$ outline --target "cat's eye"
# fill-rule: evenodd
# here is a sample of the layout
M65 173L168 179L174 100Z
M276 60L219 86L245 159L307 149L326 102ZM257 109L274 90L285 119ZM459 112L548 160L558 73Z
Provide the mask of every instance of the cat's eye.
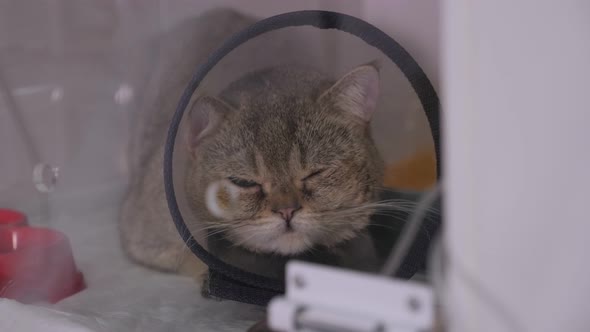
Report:
M238 187L247 188L252 188L258 186L260 185L257 182L249 180L239 178L235 177L229 177L228 180Z
M326 169L320 169L315 171L314 171L306 176L300 181L305 181L310 179L316 176L321 174Z

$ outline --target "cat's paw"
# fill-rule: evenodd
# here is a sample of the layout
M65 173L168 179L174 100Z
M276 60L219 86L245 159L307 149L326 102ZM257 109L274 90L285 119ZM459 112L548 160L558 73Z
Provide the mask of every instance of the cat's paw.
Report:
M208 269L207 265L190 252L185 254L177 270L178 274L189 277L196 281L199 284L203 283L208 273Z

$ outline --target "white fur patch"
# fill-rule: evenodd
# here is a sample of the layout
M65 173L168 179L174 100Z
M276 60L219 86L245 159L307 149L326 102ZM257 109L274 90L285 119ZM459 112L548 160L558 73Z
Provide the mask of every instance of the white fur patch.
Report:
M229 214L232 209L225 209L220 205L218 195L220 190L223 190L229 194L229 205L230 207L235 205L238 199L239 194L239 190L234 186L228 183L224 180L213 182L207 187L205 197L205 202L207 207L209 211L214 217L221 218L228 218Z

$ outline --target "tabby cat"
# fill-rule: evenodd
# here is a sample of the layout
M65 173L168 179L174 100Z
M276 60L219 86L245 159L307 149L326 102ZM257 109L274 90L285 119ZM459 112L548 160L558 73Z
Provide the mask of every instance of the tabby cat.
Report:
M361 64L336 80L314 68L297 65L275 66L252 71L232 82L217 95L201 95L194 99L187 110L188 131L185 137L177 142L176 151L183 149L189 155L183 176L184 191L190 209L197 221L186 221L193 234L203 230L208 235L208 249L230 263L246 269L273 270L267 261L258 257L293 257L319 251L327 253L342 266L375 265L371 260L372 247L365 230L372 212L370 203L376 200L377 188L382 182L383 163L372 139L369 124L376 107L379 93L379 73L376 64ZM137 161L129 191L122 208L120 222L122 244L131 258L146 265L162 270L177 271L197 277L204 269L187 250L174 227L167 207L163 186L162 165L163 145L168 122L188 77L184 77L161 93L155 105L159 106L138 129L139 140L132 151ZM248 18L226 11L211 14L218 25L226 23L232 26L218 36L240 28L236 22L246 25ZM281 274L276 271L266 271L268 275Z

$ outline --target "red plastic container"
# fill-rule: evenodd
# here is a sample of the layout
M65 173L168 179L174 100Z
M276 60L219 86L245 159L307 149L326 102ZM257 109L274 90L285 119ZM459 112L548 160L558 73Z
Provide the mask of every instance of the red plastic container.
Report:
M0 229L23 226L27 225L27 216L22 213L14 210L6 209L0 209Z
M0 297L13 299L23 303L44 302L54 303L78 292L85 288L85 284L82 274L78 271L74 261L69 242L65 235L57 231L45 228L31 227L26 226L22 227L0 228Z

